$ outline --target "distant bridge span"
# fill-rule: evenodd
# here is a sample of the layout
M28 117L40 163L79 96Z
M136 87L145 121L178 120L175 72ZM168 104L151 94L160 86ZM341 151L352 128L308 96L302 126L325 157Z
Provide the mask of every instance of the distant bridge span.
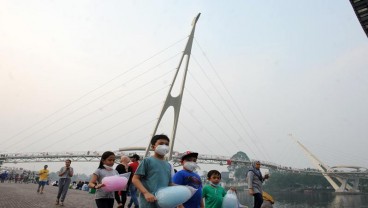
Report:
M103 152L91 151L83 151L78 152L52 152L14 153L0 154L0 163L22 163L45 162L64 162L66 159L70 159L75 162L99 162ZM261 161L263 167L277 171L281 171L299 173L306 173L320 175L330 175L331 177L338 176L342 178L355 178L368 179L368 172L367 168L352 166L335 166L325 173L315 169L303 169L288 167L265 161ZM249 167L253 161L232 159L230 156L208 155L200 154L198 158L197 162L201 164L233 165L242 164ZM145 148L141 147L128 147L114 151L117 156L117 164L119 161L119 157L124 154L129 155L136 153L143 158ZM172 159L173 166L180 166L180 160L182 153L177 152L173 152ZM341 168L345 169L350 168L350 171L340 170Z

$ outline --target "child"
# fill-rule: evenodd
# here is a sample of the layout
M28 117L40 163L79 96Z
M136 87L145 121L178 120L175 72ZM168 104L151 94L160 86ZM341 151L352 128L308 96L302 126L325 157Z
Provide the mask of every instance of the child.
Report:
M104 184L102 184L102 179L107 176L111 176L118 175L117 171L113 169L113 167L115 160L115 155L113 152L107 151L102 154L100 162L98 169L94 172L89 183L89 187L92 188L96 189L95 198L96 203L98 208L113 208L114 202L114 192L106 192L100 188L104 186Z
M150 157L143 159L135 173L133 177L132 182L136 188L140 191L139 202L139 208L155 208L159 206L155 203L157 199L154 195L158 190L158 189L172 185L171 176L171 167L169 163L165 159L164 161L164 156L170 151L168 146L170 141L166 135L154 135L151 140L151 147L154 151L154 155Z
M220 186L221 176L220 172L216 170L210 170L207 175L207 180L208 178L210 184L205 185L203 189L203 197L205 200L205 207L208 208L221 208L222 206L223 197L227 194L224 188Z
M196 189L198 189L194 195L187 201L178 207L183 208L181 207L190 208L203 208L204 204L202 198L202 184L200 176L196 173L194 172L197 167L198 169L198 165L196 163L198 157L198 153L188 151L183 154L181 158L181 162L183 166L183 170L180 171L176 173L173 177L173 181L175 184L182 185L187 185L192 187Z

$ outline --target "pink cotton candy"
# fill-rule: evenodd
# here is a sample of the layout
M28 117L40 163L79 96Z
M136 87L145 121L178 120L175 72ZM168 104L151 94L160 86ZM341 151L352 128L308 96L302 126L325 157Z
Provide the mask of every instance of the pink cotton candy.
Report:
M104 184L104 186L100 188L107 192L118 191L125 190L127 185L128 180L126 177L116 176L111 176L107 177L104 177L102 180L102 184Z

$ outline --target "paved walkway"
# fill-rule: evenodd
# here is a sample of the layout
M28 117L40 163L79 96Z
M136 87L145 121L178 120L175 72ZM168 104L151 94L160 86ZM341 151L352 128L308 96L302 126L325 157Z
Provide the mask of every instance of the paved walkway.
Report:
M45 186L44 193L39 195L36 191L38 186L37 184L24 184L4 183L0 183L0 208L62 208L62 206L54 205L56 200L56 196L58 191L58 187L50 186ZM94 198L94 194L89 194L88 192L79 190L75 190L69 189L63 207L70 208L96 208ZM115 202L113 207L117 207L117 203Z

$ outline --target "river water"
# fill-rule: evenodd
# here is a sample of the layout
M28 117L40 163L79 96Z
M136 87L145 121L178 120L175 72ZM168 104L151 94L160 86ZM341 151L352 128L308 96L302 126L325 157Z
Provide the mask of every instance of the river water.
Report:
M334 193L328 192L323 192L303 193L295 192L287 193L284 192L280 193L269 193L274 197L275 201L274 208L368 208L368 195L338 195ZM241 203L249 207L253 207L253 198L247 194L243 192L239 192L238 196Z

